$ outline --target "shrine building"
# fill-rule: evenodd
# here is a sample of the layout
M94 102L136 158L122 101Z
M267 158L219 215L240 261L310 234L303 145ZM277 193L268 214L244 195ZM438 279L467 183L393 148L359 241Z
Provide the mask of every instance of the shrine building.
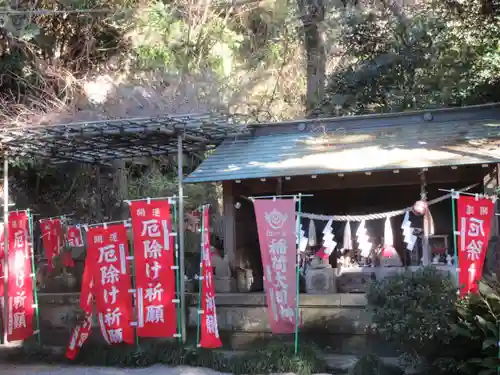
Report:
M261 262L256 222L251 197L302 194L313 195L302 199L302 227L309 240L306 253L310 260L321 246L322 231L329 218L334 217L332 226L337 246L329 258L329 271L316 272L316 279L308 279L306 271L301 284L301 293L362 293L368 279L392 273L398 269L432 263L454 273L452 217L449 190L461 190L471 193L493 193L499 185L500 139L500 103L469 107L330 118L323 118L247 125L249 133L228 138L186 179L185 183L223 183L223 199L224 253L229 259L232 276L230 282L220 284L219 292L258 292L263 290ZM374 251L383 244L385 217L390 218L397 255L391 259L361 259L356 238L361 220L365 220L367 235ZM421 199L428 202L433 221L432 230L424 230L422 217L411 218L418 239L410 252L404 242L401 227L405 215L390 216L391 212L408 208ZM346 224L351 224L352 246L345 245ZM493 257L487 256L488 267L495 267ZM498 224L495 220L492 236L498 236Z

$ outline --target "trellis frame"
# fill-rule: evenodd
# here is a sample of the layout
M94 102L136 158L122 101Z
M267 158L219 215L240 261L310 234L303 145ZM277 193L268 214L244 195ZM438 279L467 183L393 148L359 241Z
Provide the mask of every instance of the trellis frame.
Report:
M70 162L97 165L108 165L117 160L132 160L142 157L149 157L172 154L177 155L178 171L178 213L179 269L184 271L184 219L183 166L183 158L185 154L201 157L203 153L215 149L224 139L249 134L245 125L235 125L232 118L226 114L204 113L202 114L167 115L69 123L65 124L45 125L7 126L0 130L0 151L3 155L3 188L5 237L4 238L5 253L4 262L4 301L8 301L8 245L9 181L9 160L17 158L36 158L49 164L56 165ZM181 273L180 281L181 339L184 343L186 339L186 314L184 277ZM3 344L7 343L7 319L3 319ZM3 317L8 317L8 303L4 303Z

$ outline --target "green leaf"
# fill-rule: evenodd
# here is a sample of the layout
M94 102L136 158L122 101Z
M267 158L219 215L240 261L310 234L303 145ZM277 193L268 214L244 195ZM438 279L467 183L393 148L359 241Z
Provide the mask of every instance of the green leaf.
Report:
M484 350L488 348L493 346L497 346L497 340L493 339L486 339L485 341L484 339L482 346L482 350Z

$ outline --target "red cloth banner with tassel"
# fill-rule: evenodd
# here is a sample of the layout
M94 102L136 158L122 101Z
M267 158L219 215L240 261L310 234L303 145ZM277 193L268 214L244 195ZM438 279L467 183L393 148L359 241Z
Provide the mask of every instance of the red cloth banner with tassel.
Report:
M8 232L9 241L8 264L8 323L7 338L8 342L23 340L27 339L34 334L33 318L35 313L33 289L31 246L29 246L29 217L26 211L17 211L9 213Z
M131 202L130 206L135 250L134 256L136 268L135 272L136 278L137 313L137 333L139 337L173 337L177 332L177 317L175 301L176 296L174 262L175 244L175 237L170 235L172 231L170 215L170 205L168 200L141 200Z
M210 218L209 211L209 207L205 206L202 213L203 217L204 227L203 235L202 239L203 243L203 249L201 269L202 282L201 291L201 320L200 343L200 347L211 349L221 347L222 345L219 335L215 299L215 287L213 281L213 277L212 256L210 238L210 227L209 222Z
M92 320L92 313L87 313L84 319L84 321L79 324L73 329L69 344L66 351L65 356L71 360L75 360L78 355L80 350L89 337L91 332Z
M458 250L459 286L460 296L464 296L470 293L477 293L478 289L478 282L482 277L482 273L488 244L490 237L491 222L494 214L495 206L491 199L485 198L477 198L473 196L466 196L460 195L458 201L457 207L458 219Z
M88 253L94 286L97 316L102 335L108 344L118 344L124 342L128 344L134 344L134 331L131 325L133 318L132 297L130 293L131 287L131 280L127 257L129 253L127 230L124 224L107 225L90 228L87 233Z

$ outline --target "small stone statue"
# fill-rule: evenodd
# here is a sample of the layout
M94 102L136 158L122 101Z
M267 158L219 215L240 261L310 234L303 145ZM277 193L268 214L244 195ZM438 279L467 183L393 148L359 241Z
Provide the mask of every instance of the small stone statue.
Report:
M228 257L221 258L217 251L213 251L212 254L212 262L213 266L215 269L215 277L218 278L225 278L230 277L231 274L230 269ZM211 251L213 250L212 248Z

